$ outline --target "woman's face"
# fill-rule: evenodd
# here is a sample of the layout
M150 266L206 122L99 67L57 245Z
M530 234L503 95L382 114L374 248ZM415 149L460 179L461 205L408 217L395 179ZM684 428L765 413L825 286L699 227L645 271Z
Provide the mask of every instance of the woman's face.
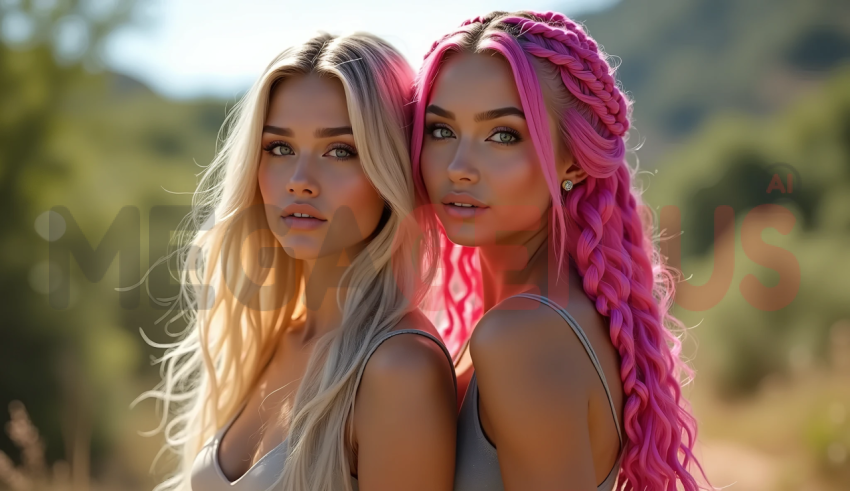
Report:
M487 54L456 54L449 57L441 67L426 108L425 131L421 156L421 171L431 202L451 241L466 246L483 246L499 242L504 243L506 238L533 233L546 225L542 220L550 204L550 194L528 128L510 66L504 58ZM553 133L553 141L558 141Z
M354 140L342 83L335 79L311 74L287 78L276 86L272 94L261 141L262 149L258 173L258 182L270 228L290 256L299 259L311 260L340 253L348 248L362 246L378 225L384 208L384 201L364 174Z

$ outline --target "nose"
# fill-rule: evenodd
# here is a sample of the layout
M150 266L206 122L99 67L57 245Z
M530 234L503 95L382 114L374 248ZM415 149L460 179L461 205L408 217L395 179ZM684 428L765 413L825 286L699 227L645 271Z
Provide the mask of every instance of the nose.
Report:
M308 170L306 161L302 161L297 164L293 173L290 177L287 183L287 189L289 193L297 197L315 197L319 195L319 186L311 176Z
M448 167L448 173L451 181L458 184L474 184L479 181L480 175L477 167L473 165L471 156L468 154L468 150L460 146L453 160Z

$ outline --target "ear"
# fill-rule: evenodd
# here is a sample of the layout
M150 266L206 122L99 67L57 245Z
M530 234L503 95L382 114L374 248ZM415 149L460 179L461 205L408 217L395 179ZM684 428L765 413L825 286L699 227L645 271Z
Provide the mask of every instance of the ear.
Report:
M587 172L579 167L575 164L571 164L562 174L562 180L570 180L574 185L579 183L587 178L588 176Z
M585 170L580 168L575 162L573 157L566 150L564 157L560 163L559 168L560 181L569 180L575 185L586 179L588 175Z

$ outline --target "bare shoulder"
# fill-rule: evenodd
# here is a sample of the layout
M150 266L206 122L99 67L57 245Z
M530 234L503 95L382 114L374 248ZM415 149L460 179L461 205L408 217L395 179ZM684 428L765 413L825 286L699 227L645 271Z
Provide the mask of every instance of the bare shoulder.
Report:
M534 300L520 297L514 297L506 300L486 313L477 324L472 334L470 341L471 349L485 356L507 354L504 352L517 350L522 351L532 349L536 346L546 344L539 342L539 335L555 329L555 324L550 316L546 315L545 306Z
M479 414L484 431L498 449L500 466L506 489L566 489L568 481L570 489L594 489L593 463L588 422L588 402L595 372L579 339L557 312L537 300L519 297L507 299L484 316L473 332L470 348L479 390Z
M354 413L354 442L357 475L361 489L401 489L418 490L451 489L454 467L454 455L456 432L456 395L451 364L439 345L432 339L416 333L400 333L385 340L379 345L366 363L356 398ZM393 330L414 329L436 335L436 331L424 315L413 313L405 317Z
M421 390L446 384L452 385L452 367L448 358L440 346L431 338L415 333L402 333L391 337L380 344L367 362L361 384L366 385L375 385L389 391L408 390ZM395 331L411 329L426 332L440 339L439 335L430 320L417 310L406 315L391 331ZM418 384L419 388L407 384Z
M470 349L479 384L488 379L507 381L514 380L515 384L498 384L503 389L511 386L528 388L539 387L544 391L553 384L560 386L568 383L571 389L586 390L593 379L585 350L579 339L557 312L536 300L515 296L506 300L483 317L474 330L470 342Z

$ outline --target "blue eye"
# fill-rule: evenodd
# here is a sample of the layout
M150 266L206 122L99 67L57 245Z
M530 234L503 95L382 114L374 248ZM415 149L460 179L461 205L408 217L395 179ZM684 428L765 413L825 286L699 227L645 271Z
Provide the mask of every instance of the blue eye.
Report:
M503 145L511 145L522 141L517 131L506 127L500 127L495 129L492 135L486 140Z
M336 148L334 149L333 149L329 152L330 156L337 158L346 158L350 156L350 151L349 153L346 149L340 148Z
M327 152L322 156L333 158L337 160L347 160L357 156L356 150L352 147L348 145L341 143L337 143Z
M429 129L430 135L435 139L439 140L451 138L455 136L452 130L447 127L442 125L438 126L434 125Z
M495 141L499 143L510 143L516 140L515 136L507 132L499 132L493 136L496 136Z
M282 145L278 145L272 149L272 153L275 155L279 155L281 156L294 154L293 149L292 151L291 147Z
M294 155L294 151L290 146L283 142L278 141L274 141L265 146L264 150L275 156L287 156Z

